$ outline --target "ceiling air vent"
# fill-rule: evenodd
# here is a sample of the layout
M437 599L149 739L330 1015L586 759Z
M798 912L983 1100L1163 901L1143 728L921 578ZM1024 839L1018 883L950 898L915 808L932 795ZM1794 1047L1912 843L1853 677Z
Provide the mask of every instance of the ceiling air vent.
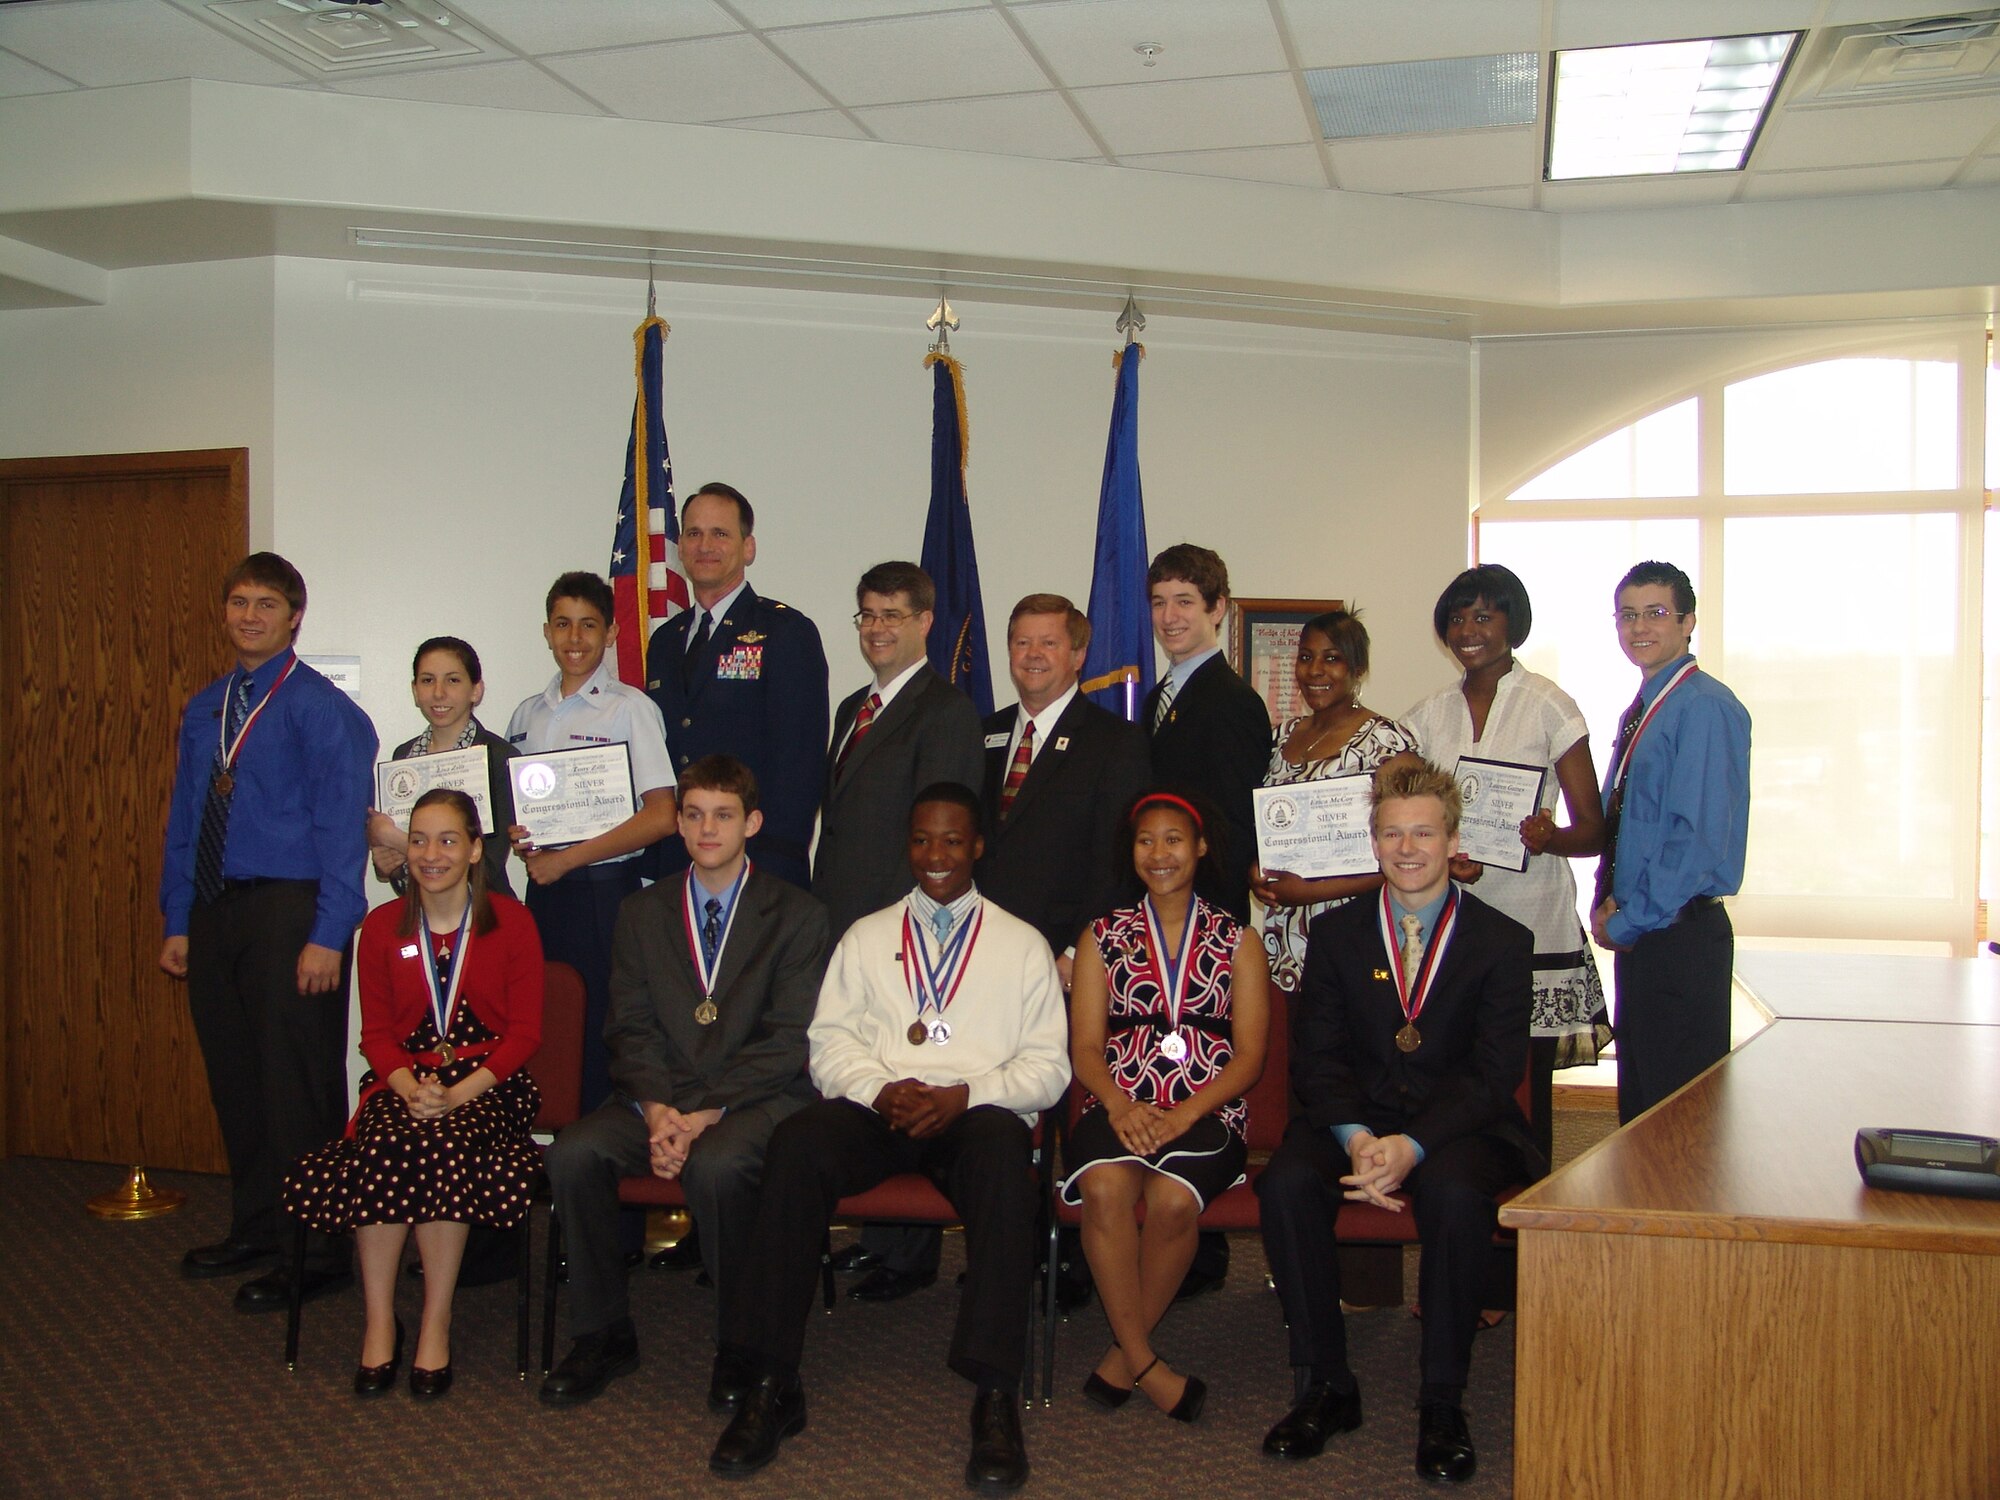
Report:
M210 12L288 58L327 74L340 74L404 63L436 63L450 59L481 56L491 43L438 4L406 0L364 0L360 3L341 3L337 0L217 0L206 7Z
M1787 104L1801 106L1926 100L2000 91L2000 10L1983 10L1919 19L1838 27L1815 33Z

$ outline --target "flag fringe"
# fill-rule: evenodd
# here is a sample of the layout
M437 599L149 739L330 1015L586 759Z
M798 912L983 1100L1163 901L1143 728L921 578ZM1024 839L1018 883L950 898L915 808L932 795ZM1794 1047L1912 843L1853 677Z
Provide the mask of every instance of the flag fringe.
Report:
M934 351L926 356L923 364L926 369L941 362L946 368L954 387L961 454L960 470L962 476L969 465L969 420L963 382L962 366L958 360L947 354Z
M1136 341L1132 341L1122 349L1114 353L1113 362L1114 373L1121 369L1126 349L1137 349L1140 357L1144 358L1146 353L1144 345Z

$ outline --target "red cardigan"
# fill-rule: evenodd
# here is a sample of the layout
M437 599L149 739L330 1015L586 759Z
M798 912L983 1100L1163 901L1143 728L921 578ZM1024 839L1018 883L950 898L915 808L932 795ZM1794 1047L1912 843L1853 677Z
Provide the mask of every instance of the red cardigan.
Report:
M495 892L490 898L498 924L493 931L473 938L460 998L500 1040L481 1062L503 1082L540 1048L544 993L544 951L533 919L521 903ZM405 906L400 898L372 909L361 926L357 961L361 1014L361 1048L378 1079L385 1080L399 1067L416 1068L414 1057L401 1044L419 1025L429 1006L429 992L420 966L429 962L423 930L406 938L397 931ZM404 948L418 946L417 956L404 956Z

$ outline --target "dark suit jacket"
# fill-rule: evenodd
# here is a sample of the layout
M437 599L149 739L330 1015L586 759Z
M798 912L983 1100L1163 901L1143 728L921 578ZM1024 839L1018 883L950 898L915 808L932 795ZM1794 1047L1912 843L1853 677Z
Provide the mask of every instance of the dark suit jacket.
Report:
M753 868L723 949L714 998L720 1016L709 1027L698 1024L694 1011L703 999L682 913L686 875L667 878L627 898L620 910L614 940L609 1009L605 1029L611 1083L620 1094L633 1101L664 1103L682 1111L749 1105L785 1094L809 1101L814 1096L807 1075L807 1033L830 948L824 909L818 901L769 872Z
M748 847L752 860L802 886L807 883L808 856L823 783L823 752L828 726L828 668L818 631L810 619L782 603L760 597L747 583L704 645L685 687L681 667L694 610L683 611L654 632L647 659L648 694L662 711L669 751L677 774L705 755L724 752L743 760L756 776L765 825ZM676 836L659 842L657 871L664 875L687 868L686 848Z
M1308 1121L1318 1129L1359 1122L1378 1135L1406 1133L1429 1152L1470 1133L1489 1132L1516 1144L1533 1176L1545 1169L1514 1095L1526 1070L1531 1009L1533 936L1530 930L1461 889L1456 927L1417 1023L1423 1041L1415 1052L1402 1053L1392 1040L1404 1023L1392 963L1379 931L1379 895L1357 898L1321 915L1311 924L1302 980L1292 1017L1291 1081Z
M839 705L824 762L826 780L812 889L828 908L832 940L836 941L856 919L901 899L914 885L907 856L909 814L915 794L936 781L957 781L976 791L983 771L979 718L969 698L924 664L888 704L836 775L834 755L874 684L856 691Z
M1173 702L1167 720L1151 736L1153 780L1160 788L1199 795L1220 811L1224 828L1207 830L1219 880L1197 880L1197 891L1247 924L1250 915L1248 871L1256 856L1251 790L1262 783L1268 769L1273 730L1264 700L1217 653L1197 669ZM1161 688L1158 684L1146 698L1140 722L1151 727Z
M1151 778L1144 731L1089 701L1079 692L1060 716L1035 759L1004 821L999 814L1000 795L1008 769L1008 745L1017 717L1017 706L1005 708L985 719L985 776L981 791L985 853L975 872L980 891L1000 906L1038 929L1058 955L1068 948L1091 921L1111 910L1133 869L1123 814Z

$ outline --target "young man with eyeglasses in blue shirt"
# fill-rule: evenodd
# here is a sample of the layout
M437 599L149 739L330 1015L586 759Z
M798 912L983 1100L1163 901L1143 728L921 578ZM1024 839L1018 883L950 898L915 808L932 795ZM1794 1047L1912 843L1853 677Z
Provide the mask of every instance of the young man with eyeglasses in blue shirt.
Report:
M1670 563L1646 560L1629 569L1616 590L1616 626L1622 651L1642 673L1641 689L1623 716L1605 782L1606 835L1592 917L1593 937L1615 956L1619 1110L1621 1122L1632 1120L1728 1053L1733 930L1721 898L1737 893L1743 876L1749 805L1750 716L1726 685L1698 668L1688 646L1696 624L1695 593L1686 574Z

